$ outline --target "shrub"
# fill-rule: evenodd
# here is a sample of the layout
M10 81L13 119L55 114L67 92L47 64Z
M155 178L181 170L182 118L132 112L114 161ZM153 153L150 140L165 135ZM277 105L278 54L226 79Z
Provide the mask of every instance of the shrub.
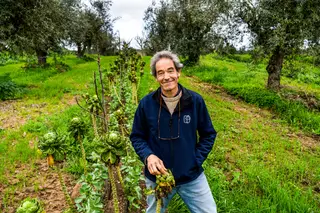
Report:
M3 52L1 53L0 51L0 66L5 66L3 65L11 64L19 62L19 60L18 56L9 54L10 53Z
M21 94L21 89L13 82L9 74L10 73L5 73L4 75L0 76L0 100L4 100L11 99L15 98L20 92Z
M295 101L290 100L286 100L280 97L276 92L270 91L266 89L253 86L249 85L239 86L229 85L225 87L228 93L242 99L248 103L254 104L258 106L271 109L281 117L289 123L311 132L315 134L320 135L320 117L318 113L312 112L307 109L303 104Z

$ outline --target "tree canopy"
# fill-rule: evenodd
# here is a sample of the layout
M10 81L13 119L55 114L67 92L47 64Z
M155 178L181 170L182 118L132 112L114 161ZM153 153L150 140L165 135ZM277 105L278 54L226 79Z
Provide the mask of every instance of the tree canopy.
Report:
M233 15L238 24L246 24L254 39L253 45L262 49L266 55L271 55L266 69L269 74L267 87L271 89L279 89L281 72L283 61L286 56L293 54L300 50L307 42L307 46L318 45L320 41L320 2L313 0L259 0L255 1L242 0L238 1L233 1L232 8L228 13Z
M197 0L193 1L175 0L169 1L161 1L158 6L155 2L146 10L144 19L145 21L145 29L147 33L147 41L146 46L152 53L164 49L171 49L187 59L187 64L195 64L199 62L200 55L208 44L213 25L218 18L222 11L226 10L228 4L224 1L210 0Z
M113 20L111 20L110 13L111 0L99 0L91 1L91 7L82 6L80 0L31 0L27 1L21 0L4 0L0 2L0 40L6 47L9 51L21 54L25 53L37 55L39 64L45 64L48 51L57 51L62 48L66 43L75 44L78 48L78 55L82 57L86 50L94 49L98 52L105 54L109 51L114 50L112 26L113 28Z

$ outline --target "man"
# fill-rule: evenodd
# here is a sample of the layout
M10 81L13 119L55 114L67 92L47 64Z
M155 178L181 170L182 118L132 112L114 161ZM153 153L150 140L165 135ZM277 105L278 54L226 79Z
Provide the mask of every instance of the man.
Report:
M160 212L164 212L169 202L175 193L178 193L191 212L204 213L216 213L216 205L203 170L202 165L212 148L216 137L216 132L213 127L206 106L202 97L198 94L177 83L183 66L176 55L168 51L162 51L155 54L151 60L151 70L153 75L156 79L160 86L157 91L150 93L141 100L135 114L132 131L130 139L135 150L146 166L145 168L146 184L147 188L155 187L156 175L167 173L167 169L171 170L175 179L176 186L165 200L163 199L163 206ZM147 196L147 213L156 213L156 199L154 195ZM199 140L197 143L197 131L199 135Z

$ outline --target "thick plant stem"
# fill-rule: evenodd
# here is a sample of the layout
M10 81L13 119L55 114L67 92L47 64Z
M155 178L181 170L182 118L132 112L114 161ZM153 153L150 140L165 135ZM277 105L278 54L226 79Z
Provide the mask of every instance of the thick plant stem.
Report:
M74 209L73 203L71 198L68 192L64 181L60 170L58 166L54 167L56 168L58 175L60 183L61 186L65 197L67 203L69 207L69 209L71 212L75 212Z
M163 199L159 198L161 199L157 199L156 213L161 213L161 204L162 206L161 201Z
M122 123L123 122L119 121L118 122L120 129L120 131L123 137L124 137L126 132L125 133L125 128ZM125 142L126 148L126 153L128 157L129 155L129 145L127 141Z
M132 101L136 106L138 104L137 93L137 87L136 83L132 83Z
M117 174L120 182L123 189L124 191L125 187L122 176L121 171L119 164L116 166L117 172Z
M93 126L95 137L96 137L100 136L98 134L96 121L96 117L92 114L91 114Z
M100 55L98 55L98 59L97 61L98 65L98 69L100 78L101 90L101 102L103 114L104 120L103 119L104 129L107 133L108 131L108 124L107 120L106 109L104 93L104 86L102 76L102 74L100 60Z
M87 173L87 164L85 151L82 140L80 135L78 135L78 140L80 144L82 155L84 170L84 174L86 177Z
M119 213L119 206L118 201L117 190L114 177L113 172L112 165L108 165L108 171L109 177L111 184L112 193L113 199L114 211L115 213Z
M121 99L117 92L116 88L112 82L112 86L114 90L114 92L121 106L124 107L123 102L122 104Z
M99 97L97 85L96 74L95 70L93 73L93 74L94 83L95 93L97 96L98 97Z

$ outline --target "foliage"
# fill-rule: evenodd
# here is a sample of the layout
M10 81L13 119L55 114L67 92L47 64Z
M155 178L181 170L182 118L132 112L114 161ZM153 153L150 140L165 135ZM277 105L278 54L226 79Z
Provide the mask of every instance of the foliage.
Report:
M320 85L320 72L313 69L312 66L308 65L307 63L303 63L299 62L299 60L292 58L287 59L289 60L285 60L283 68L282 75L287 77L289 78L296 79L300 82L306 83L308 84L312 84L312 83Z
M175 181L171 171L169 169L167 174L164 174L156 175L156 186L154 190L153 189L149 189L147 190L147 194L154 193L157 201L156 213L160 213L161 212L162 202L162 198L166 198L171 192L173 188L174 186L175 188Z
M102 198L104 194L105 181L108 177L107 172L107 168L103 165L105 164L98 163L94 163L92 166L93 170L86 175L82 175L79 181L79 184L81 184L80 192L80 196L77 198L75 200L78 212L83 212L90 213L92 212L101 213L105 212L103 210Z
M278 1L272 0L244 1L233 1L232 8L230 14L235 16L235 20L240 24L238 25L245 23L254 38L254 46L261 46L264 52L271 55L267 68L269 75L268 83L267 86L272 89L279 89L280 85L280 76L284 57L297 52L303 45L306 40L311 47L314 44L318 44L320 32L319 30L320 10L320 5L318 1L309 0L305 1L285 0Z
M37 55L39 64L46 64L47 51L50 49L56 51L59 49L63 39L66 39L66 31L70 22L70 11L73 9L77 2L76 0L69 1L59 0L54 1L48 0L42 0L38 1L34 0L26 2L22 0L17 1L9 0L5 0L0 2L0 15L1 37L8 47L9 50L13 52L24 53L24 52Z
M28 197L22 201L22 203L18 209L17 209L16 213L41 213L45 212L39 200L35 198L32 198L34 199Z
M14 98L22 92L22 89L15 83L12 80L9 73L5 73L4 75L0 75L0 100L1 100L13 99Z
M97 147L97 152L101 155L101 159L105 164L109 164L113 165L114 164L118 164L120 160L120 157L125 155L125 142L127 139L122 136L117 132L113 131L109 131L109 133L105 136L101 138L101 143L100 147Z
M77 140L80 138L83 138L88 128L86 124L82 118L78 117L75 117L71 119L69 126L69 130L72 136Z
M156 183L157 185L155 189L156 198L159 200L160 199L168 196L171 192L173 187L175 187L175 182L174 177L171 172L172 171L168 170L168 174L161 174L156 176Z
M0 50L0 66L3 66L9 64L17 63L19 60L19 58L15 55L5 52L1 52Z
M39 148L44 154L49 155L53 155L55 159L59 160L63 160L64 158L65 152L67 151L66 136L67 135L55 132L49 132L44 135L44 136L40 138L38 146Z
M140 161L138 161L137 156L131 156L129 155L122 158L123 165L122 163L121 167L122 172L123 170L124 175L125 189L125 193L127 197L130 204L129 208L133 213L136 210L141 208L142 190L140 186L140 182L145 180L144 179L141 175L141 166L142 166Z
M170 1L160 1L160 5L158 6L154 3L146 10L144 19L145 23L145 29L147 33L147 40L146 45L150 52L154 53L154 52L169 48L182 56L187 58L186 64L194 64L199 62L199 58L204 48L206 48L210 39L211 28L220 15L221 12L225 10L227 5L225 1L211 1L199 0L195 1L174 0Z
M69 29L68 28L69 43L77 45L77 57L84 57L85 52L88 51L90 54L94 49L94 51L103 55L109 55L114 53L116 47L115 36L113 33L113 24L115 20L112 20L110 14L111 0L95 0L90 2L90 7L79 6L77 9L72 12L72 16L71 25Z
M320 131L319 127L320 123L320 117L316 110L318 106L317 98L306 98L301 101L297 100L299 98L288 98L288 95L282 93L281 91L277 92L271 91L261 85L263 81L261 78L261 72L259 69L255 70L245 70L245 67L237 68L243 71L237 71L231 70L226 67L216 66L203 66L197 66L185 70L186 73L190 75L195 75L204 81L220 85L230 94L240 98L247 102L255 105L273 110L278 115L292 125L297 126L312 133L319 135ZM297 94L301 98L305 96L302 94ZM312 106L313 110L309 110L310 106ZM237 64L233 62L234 65Z

